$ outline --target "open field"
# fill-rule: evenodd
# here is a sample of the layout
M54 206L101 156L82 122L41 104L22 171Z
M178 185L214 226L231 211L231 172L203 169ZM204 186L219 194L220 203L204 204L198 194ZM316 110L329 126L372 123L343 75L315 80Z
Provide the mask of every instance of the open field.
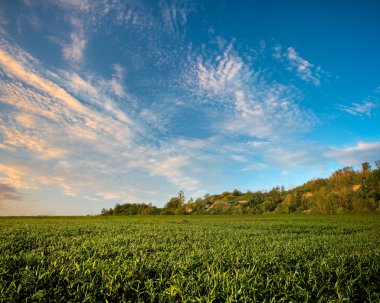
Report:
M323 215L191 216L78 217L0 218L0 302L26 301L31 302L177 302L185 301L192 302L290 302L380 302L380 218L379 214L363 214L359 215Z

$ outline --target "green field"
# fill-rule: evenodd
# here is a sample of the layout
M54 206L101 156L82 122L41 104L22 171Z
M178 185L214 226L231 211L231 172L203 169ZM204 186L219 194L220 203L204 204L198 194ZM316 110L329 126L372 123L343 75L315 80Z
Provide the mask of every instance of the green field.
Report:
M380 214L356 215L272 215L246 216L145 216L123 217L82 217L0 218L0 302L9 302L209 302L380 302Z

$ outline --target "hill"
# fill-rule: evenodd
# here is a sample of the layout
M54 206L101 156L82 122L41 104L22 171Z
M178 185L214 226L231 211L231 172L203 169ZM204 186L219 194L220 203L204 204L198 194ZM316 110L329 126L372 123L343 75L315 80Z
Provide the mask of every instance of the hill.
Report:
M334 172L330 177L310 180L302 185L289 190L278 186L268 191L248 191L244 193L238 190L214 195L208 195L195 201L191 199L185 203L184 193L180 192L176 197L171 198L164 208L158 208L149 204L142 203L138 204L128 203L116 206L108 210L103 209L101 214L106 215L163 214L258 214L271 212L280 213L294 213L298 212L309 213L327 213L325 214L352 212L365 212L380 211L380 161L376 161L376 168L372 169L368 162L363 163L360 170L355 170L351 167L345 167Z

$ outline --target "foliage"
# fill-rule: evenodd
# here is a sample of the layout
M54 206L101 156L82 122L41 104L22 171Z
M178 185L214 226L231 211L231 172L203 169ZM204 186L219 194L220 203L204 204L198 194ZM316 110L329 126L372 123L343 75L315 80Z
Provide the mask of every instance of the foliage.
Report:
M267 192L258 191L256 192L248 191L245 193L235 190L232 192L224 192L219 195L208 195L204 198L188 204L188 209L191 209L191 214L229 214L233 213L252 214L258 214L270 212L283 213L303 212L326 213L365 212L380 211L380 162L377 160L376 169L372 169L368 162L364 163L360 171L356 171L351 167L345 167L336 171L328 178L311 180L302 185L286 191L283 187L278 186Z
M0 218L0 302L326 302L379 302L380 298L380 219L378 214L327 216L297 214L293 215L239 216L142 216L138 217L110 216L63 218Z
M195 200L191 199L185 203L185 196L181 190L177 196L171 198L162 209L146 204L116 204L114 208L107 210L103 209L102 214L107 215L131 215L160 214L171 215L194 214L259 214L271 212L278 213L286 213L309 212L331 214L336 213L380 211L380 161L376 161L376 169L372 169L368 161L362 164L361 170L356 171L351 167L345 167L336 171L328 178L311 180L302 185L289 190L277 186L266 192L261 191L253 192L248 190L246 194L236 189L231 192L224 192L218 195L211 195L207 194L202 198Z
M184 211L183 210L185 199L185 197L183 191L180 191L177 197L172 197L169 202L165 205L165 209L172 211L173 213L182 214L183 214Z
M156 207L151 204L139 203L126 203L121 205L116 203L115 207L108 210L107 209L103 209L101 213L103 215L153 215L160 214L160 209Z

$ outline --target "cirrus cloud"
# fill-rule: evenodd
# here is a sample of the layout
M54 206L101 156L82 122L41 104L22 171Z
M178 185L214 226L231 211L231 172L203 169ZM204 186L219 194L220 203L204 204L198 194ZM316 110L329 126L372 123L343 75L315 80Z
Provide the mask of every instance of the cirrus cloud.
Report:
M335 159L338 162L346 166L359 165L364 162L372 162L376 161L380 159L380 142L359 142L354 146L343 148L333 148L329 151L325 153L326 157Z

